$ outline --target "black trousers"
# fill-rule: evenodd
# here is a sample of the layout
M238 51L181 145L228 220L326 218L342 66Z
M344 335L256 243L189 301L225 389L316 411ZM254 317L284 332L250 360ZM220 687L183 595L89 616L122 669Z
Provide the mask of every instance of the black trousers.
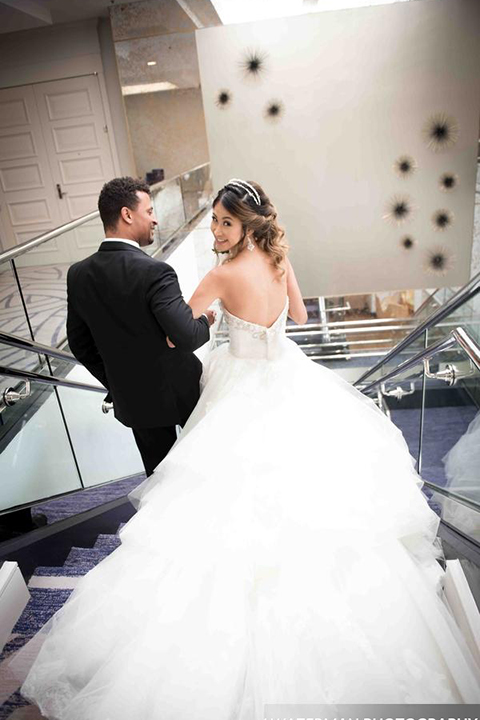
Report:
M165 427L132 429L137 446L140 452L147 476L151 475L156 467L166 456L176 440L176 426L169 426Z

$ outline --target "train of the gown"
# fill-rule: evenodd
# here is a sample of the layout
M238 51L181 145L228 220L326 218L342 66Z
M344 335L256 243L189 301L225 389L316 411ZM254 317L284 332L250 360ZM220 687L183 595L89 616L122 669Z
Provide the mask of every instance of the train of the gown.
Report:
M121 546L80 580L69 601L44 628L45 639L21 692L54 720L255 720L262 717L264 703L439 703L480 701L480 672L439 595L442 576L435 539L438 519L426 503L403 436L375 405L334 373L309 361L291 341L287 339L277 361L236 359L224 345L212 353L204 371L202 396L176 445L152 475L130 496L138 511L121 530Z

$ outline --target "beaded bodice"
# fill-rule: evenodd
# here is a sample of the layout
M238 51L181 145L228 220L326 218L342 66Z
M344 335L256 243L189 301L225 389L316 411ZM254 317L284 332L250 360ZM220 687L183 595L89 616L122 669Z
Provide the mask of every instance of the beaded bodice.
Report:
M229 327L230 347L230 352L238 358L266 359L271 360L277 358L280 353L285 336L285 328L289 304L287 296L284 308L273 324L269 328L242 319L232 314L222 305L225 321Z

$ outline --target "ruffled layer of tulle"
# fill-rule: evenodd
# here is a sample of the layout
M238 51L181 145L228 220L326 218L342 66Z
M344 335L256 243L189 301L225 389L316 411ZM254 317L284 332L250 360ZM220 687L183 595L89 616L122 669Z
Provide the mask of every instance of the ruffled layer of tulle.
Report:
M82 579L67 603L44 629L46 639L22 689L24 695L38 704L46 716L60 720L252 720L263 717L264 703L431 703L480 701L480 673L438 593L443 573L436 559L435 537L438 521L421 494L420 483L401 432L366 398L333 373L309 361L294 344L285 339L283 351L275 362L233 358L225 345L212 354L204 372L202 396L179 441L153 475L130 496L139 511L121 530L122 545Z

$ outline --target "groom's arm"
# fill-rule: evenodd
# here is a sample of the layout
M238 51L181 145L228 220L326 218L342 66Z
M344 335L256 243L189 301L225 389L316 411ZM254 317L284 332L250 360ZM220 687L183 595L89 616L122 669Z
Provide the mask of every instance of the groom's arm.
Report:
M108 382L103 361L88 327L69 301L67 312L67 336L69 347L75 358L87 368L91 374L99 380L104 387L108 389Z
M193 317L192 309L183 298L175 271L167 263L158 263L158 267L150 278L147 293L147 301L153 314L166 336L168 336L177 348L184 351L192 352L207 342L209 338L209 324L206 317L202 316L197 319Z
M105 388L109 389L108 382L104 365L103 360L98 350L92 335L86 323L75 308L75 304L72 300L72 278L75 266L71 266L68 271L67 276L67 318L66 325L68 342L71 351L78 361L84 365L89 371L95 377L100 381Z

